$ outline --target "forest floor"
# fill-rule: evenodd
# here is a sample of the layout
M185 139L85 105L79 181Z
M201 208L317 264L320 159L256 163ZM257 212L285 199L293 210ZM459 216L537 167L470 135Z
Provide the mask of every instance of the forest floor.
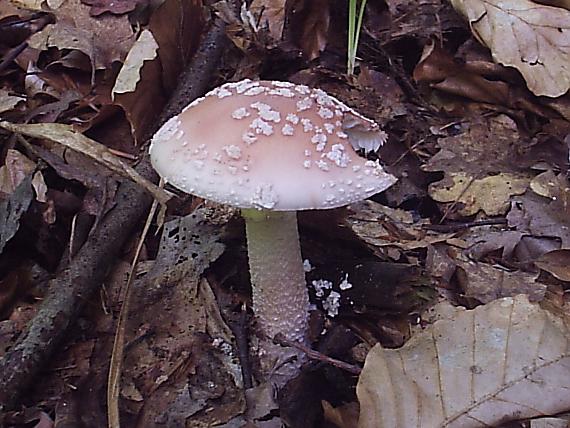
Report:
M570 97L570 12L565 1L493 0L371 0L366 3L354 74L347 75L348 2L337 0L254 0L243 5L237 0L2 0L0 12L0 427L119 427L133 427L429 427L568 427L570 406L570 308L565 292L570 286ZM399 180L384 192L344 208L298 213L299 228L311 305L309 360L300 375L273 397L271 385L259 381L257 361L250 351L256 340L243 220L239 211L159 186L147 156L150 137L185 105L220 84L243 79L287 81L321 89L378 123L388 136L386 143L370 156Z

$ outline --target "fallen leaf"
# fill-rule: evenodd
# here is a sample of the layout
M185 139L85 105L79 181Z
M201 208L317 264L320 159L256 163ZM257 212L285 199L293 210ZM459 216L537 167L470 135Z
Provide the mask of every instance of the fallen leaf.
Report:
M0 113L6 112L11 110L15 108L20 102L24 102L26 98L16 95L12 95L10 91L0 88Z
M423 169L427 171L451 171L455 172L466 171L480 175L499 172L517 172L519 167L516 163L517 153L523 148L517 143L521 137L517 129L516 123L506 115L499 115L491 118L474 118L466 124L461 126L458 134L447 137L439 138L437 143L441 150L428 160Z
M485 263L466 260L456 260L457 267L461 270L456 273L458 282L466 297L474 298L483 303L488 303L503 297L510 297L520 294L525 294L529 296L529 300L535 302L540 301L544 298L546 291L546 285L536 282L536 274L532 274L522 271L516 271L510 272L495 266Z
M15 235L19 228L19 223L22 216L27 210L32 200L33 196L32 185L31 186L32 175L30 174L24 179L6 199L0 199L0 253L2 252L7 242Z
M537 304L531 304L525 296L520 295L513 298L504 298L471 310L452 308L446 302L435 311L452 313L416 335L401 349L384 349L378 343L368 355L356 389L361 408L359 423L360 428L405 427L471 427L492 426L514 419L521 419L555 414L567 410L570 405L570 397L565 393L570 379L568 337L569 333L567 321L543 309Z
M44 0L9 0L9 2L16 6L16 7L25 9L41 11L42 9L42 5L44 2Z
M367 200L350 206L352 211L346 219L347 225L353 230L355 234L372 247L377 247L381 248L392 247L408 250L423 248L435 243L444 241L454 235L453 233L447 234L438 233L423 229L422 226L428 224L429 220L415 220L410 212L399 209L394 209L372 201Z
M323 400L322 405L324 414L324 418L327 422L332 423L335 428L357 428L358 413L359 411L358 404L354 402L349 402L337 407L333 407L329 402Z
M481 234L474 231L465 239L470 245L465 254L471 259L477 261L481 260L490 253L496 252L497 250L501 250L501 261L511 261L516 247L523 236L522 232L510 230L504 230L498 231L492 230L490 231L481 231Z
M490 48L495 61L503 65L517 68L523 76L530 90L536 95L554 97L561 96L570 89L570 10L537 4L527 0L450 0L451 4L468 19L472 32L480 42Z
M329 30L331 18L330 14L331 6L329 1L325 0L313 0L311 1L304 0L300 1L296 1L288 15L287 31L284 34L284 39L291 42L300 47L306 59L311 61L319 57L321 53L327 47Z
M536 266L543 270L547 271L560 280L570 282L570 249L565 249L563 250L556 250L545 254L535 261Z
M160 78L165 92L169 94L174 90L178 83L180 75L196 51L204 33L206 24L203 12L203 0L167 0L153 12L149 24L149 29L152 33L159 47L160 68L162 74ZM149 98L153 104L154 99Z
M126 384L134 384L144 398L144 412L139 415L147 421L160 417L166 426L183 426L188 417L192 417L191 426L212 426L211 420L217 418L221 422L243 412L244 401L241 389L236 386L241 384L241 372L227 365L235 356L233 335L221 317L214 295L207 281L200 278L202 274L223 252L224 246L220 241L224 229L207 221L209 209L201 208L187 216L178 218L165 223L157 256L150 270L144 277L144 283L134 287L129 320L131 333L139 334L140 326L146 325L152 333L136 340L126 356L123 375ZM218 348L213 344L213 339L223 345ZM205 333L210 333L216 336L211 338ZM198 423L202 419L211 423Z
M414 80L419 83L428 83L431 88L467 98L474 101L492 104L509 105L509 87L507 83L499 80L491 80L467 69L465 65L457 62L452 56L432 40L424 48L422 55L413 72Z
M164 204L170 199L171 194L145 179L135 170L109 151L108 148L76 131L69 125L53 123L43 124L14 124L2 121L0 126L12 132L19 133L35 138L43 138L63 145L86 155L105 166L114 172L137 183L155 197L160 203Z
M556 175L552 170L548 170L533 178L530 183L530 187L535 193L539 195L547 198L554 199L560 194L559 186L562 184L559 179ZM562 179L565 180L564 176Z
M137 4L145 4L149 1L145 0L80 0L85 4L91 6L90 13L91 16L98 16L106 12L118 15L124 14L133 11L137 6Z
M262 28L267 28L271 37L272 37L275 42L281 41L285 19L285 12L286 0L253 0L249 8L249 10L259 18L259 26Z
M446 203L460 203L456 212L466 216L475 214L481 210L490 216L505 214L508 209L511 196L523 194L526 190L530 180L526 177L517 176L510 174L500 174L479 179L465 173L448 173L446 178L429 186L429 193L435 201Z
M19 186L21 182L25 180L28 176L34 172L36 168L36 164L21 153L14 149L8 149L6 155L4 165L0 169L0 191L8 195L13 193L15 189Z
M530 421L530 428L568 428L569 421L562 417L558 418L542 418L534 419Z
M82 52L89 57L92 64L93 70L111 68L113 62L123 60L134 41L134 33L127 16L104 15L95 19L89 15L90 7L84 4L79 0L67 0L53 11L56 17L56 23L48 25L41 31L33 35L29 40L30 47L40 50L46 50L53 46L61 50L68 49L74 49Z
M561 189L563 196L555 200L549 201L531 192L528 192L521 196L515 197L511 203L511 208L507 216L508 226L520 232L536 237L550 238L552 240L558 242L554 249L570 249L570 207L567 202L568 192Z
M143 30L129 52L117 77L112 92L113 97L117 94L130 92L134 92L141 77L140 73L143 66L146 61L154 60L157 56L158 45L152 34L149 30Z
M167 0L154 12L150 20L149 29L144 30L129 52L113 89L113 99L124 110L136 142L140 142L143 138L148 137L147 133L161 113L163 107L167 101L167 97L175 88L180 74L197 48L204 26L201 0L182 1L178 0Z

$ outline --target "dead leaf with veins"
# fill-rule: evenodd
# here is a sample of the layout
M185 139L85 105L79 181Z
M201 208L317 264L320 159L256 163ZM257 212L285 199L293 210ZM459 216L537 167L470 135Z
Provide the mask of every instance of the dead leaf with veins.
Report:
M84 4L79 0L68 0L59 7L53 11L56 19L56 23L48 25L41 31L33 35L29 41L30 47L40 50L45 50L54 47L60 50L69 49L77 50L88 56L94 69L100 69L111 68L113 62L123 60L134 41L134 33L126 15L122 16L104 15L95 19L89 15L90 7Z
M481 43L489 47L496 62L506 66L514 67L521 72L529 88L535 95L553 97L562 96L570 87L570 10L538 4L528 0L449 0L455 9L467 18L473 33Z
M570 357L568 320L543 309L537 304L530 304L526 296L520 295L513 298L504 298L472 310L452 307L446 303L436 306L436 313L449 314L418 334L400 349L385 349L377 344L368 355L356 390L361 408L359 422L359 428L418 427L424 428L493 426L513 419L522 419L555 414L570 408L570 397L567 393L567 386L570 382Z
M451 172L442 180L429 186L429 195L438 202L456 204L457 212L465 216L473 215L480 211L484 212L489 216L505 214L508 209L511 196L523 194L528 187L530 178L518 176L511 174L502 174L485 177L480 179L466 173L455 173Z
M421 168L427 171L445 171L445 176L443 180L433 183L429 187L429 193L435 201L446 203L453 203L458 213L464 215L472 215L482 210L488 215L503 215L508 209L511 196L523 194L528 187L531 177L525 170L527 161L522 156L524 149L515 122L504 114L488 118L473 118L464 128L460 134L439 139L438 144L441 149Z

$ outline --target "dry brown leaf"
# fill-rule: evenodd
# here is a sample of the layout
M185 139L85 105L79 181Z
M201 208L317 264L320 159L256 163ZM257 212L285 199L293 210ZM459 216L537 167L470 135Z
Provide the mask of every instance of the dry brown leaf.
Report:
M7 194L12 194L15 189L19 186L21 182L35 170L36 164L21 153L14 149L8 149L6 155L4 165L0 169L0 192Z
M520 295L513 298L504 298L472 310L452 308L446 303L437 308L439 313L451 313L411 339L403 348L394 350L376 345L368 355L357 388L361 409L359 424L360 428L405 427L412 428L493 426L508 420L555 414L569 409L570 397L567 393L567 386L570 382L569 331L567 321L544 310L537 304L531 304L525 296Z
M29 41L29 46L41 50L46 50L51 47L61 49L73 49L81 51L89 57L94 69L110 68L113 62L123 60L134 41L134 34L127 16L115 16L107 14L95 19L89 15L90 7L81 3L80 0L67 0L53 11L57 23L48 25L41 31L33 35Z
M563 250L556 250L542 255L535 263L539 268L548 272L560 280L570 282L570 250L565 249Z
M0 199L0 254L8 241L15 235L19 228L20 219L27 210L33 198L33 194L31 182L32 177L29 174L6 199Z
M291 13L288 14L287 28L282 37L288 42L291 42L300 47L305 57L310 61L320 56L320 54L327 47L329 30L331 19L331 3L327 0L299 0L294 2Z
M117 15L124 14L133 11L140 3L142 8L149 0L82 0L83 3L91 6L90 14L93 16L98 16L103 14L107 12Z
M88 156L105 166L114 172L135 182L145 189L156 199L163 204L171 198L171 194L145 179L131 167L109 151L106 147L76 131L69 125L53 123L39 124L13 124L5 121L1 121L0 126L12 132L26 135L35 138L40 138L49 140L63 145Z
M499 115L494 117L484 118L472 118L466 123L460 125L459 134L437 139L441 150L432 157L428 161L422 168L427 171L462 172L468 172L472 175L478 175L482 177L499 172L520 172L522 160L519 154L524 148L520 142L521 138L515 122L506 115Z
M523 76L529 88L534 94L552 97L558 97L567 92L570 87L570 10L537 4L527 0L450 0L451 4L468 19L472 31L481 43L489 47L496 62L517 68Z
M356 428L359 410L358 403L353 402L349 402L337 407L333 407L329 402L323 400L321 401L325 420L331 423L337 428Z
M153 332L135 341L126 355L123 378L126 384L134 383L144 397L144 420L163 420L165 426L185 426L185 420L191 426L213 426L212 419L217 419L218 424L243 412L244 402L242 392L237 386L241 381L241 373L235 361L235 352L233 336L221 315L213 293L207 281L201 279L202 272L223 253L224 247L219 241L224 228L210 224L208 220L208 209L202 208L185 217L181 217L165 223L157 257L150 270L143 278L144 283L134 287L129 321L131 333L139 334L142 325ZM209 338L207 332L216 335Z
M286 0L253 0L250 6L250 11L260 18L260 27L262 28L266 27L274 41L279 41L282 37L285 18L285 10Z
M459 203L456 210L462 215L472 215L482 210L489 216L505 214L508 209L511 196L523 194L527 189L529 182L529 178L508 174L501 174L478 179L466 173L448 173L446 178L429 186L429 193L435 201L446 203Z
M113 95L116 102L124 110L136 142L140 142L145 137L150 125L155 122L167 100L167 96L176 86L178 77L196 49L204 27L201 0L184 1L180 0L167 0L154 12L149 24L150 28L143 31L129 52L113 89Z
M528 295L530 300L535 302L540 301L544 298L546 291L546 285L536 282L536 274L532 274L522 271L518 271L510 272L492 265L485 263L459 259L461 260L456 260L457 265L460 270L456 274L457 280L466 297L474 298L483 303L488 303L502 297L510 297L519 294L524 294Z
M158 45L152 34L149 30L143 30L129 52L117 77L112 92L113 98L116 94L134 92L141 77L141 70L145 62L153 60L157 57Z
M21 102L25 101L25 98L17 95L11 95L9 91L0 88L0 113L12 110Z
M432 88L480 102L510 106L509 85L501 80L490 80L484 76L467 69L466 65L454 60L451 54L442 48L435 41L431 41L424 48L421 58L413 72L413 77L417 83L428 83Z
M552 170L547 170L534 178L530 183L530 187L535 193L539 195L547 198L554 199L559 195L560 191L559 192L560 181L556 175Z
M351 204L351 208L354 212L347 217L347 223L354 233L370 246L383 248L390 247L395 247L408 250L423 248L435 243L444 241L454 235L454 233L445 234L423 229L422 226L428 224L428 220L415 221L409 212L398 209L394 209L369 200L356 204Z
M44 0L9 0L10 3L16 7L25 9L41 11L42 9L42 5L44 2Z
M510 210L507 217L509 227L514 228L518 231L536 237L541 237L548 238L558 244L549 249L570 249L570 190L567 186L559 189L560 192L557 198L549 202L543 197L538 196L531 192L528 192L523 195L513 198Z

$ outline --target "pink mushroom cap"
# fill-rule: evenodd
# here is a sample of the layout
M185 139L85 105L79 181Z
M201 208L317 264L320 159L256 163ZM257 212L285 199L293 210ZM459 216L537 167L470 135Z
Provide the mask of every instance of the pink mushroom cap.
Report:
M379 162L367 160L357 154L355 149L376 150L387 138L375 122L362 116L335 98L320 90L287 82L243 80L239 82L224 84L188 105L179 115L170 119L153 137L150 149L151 162L159 174L178 189L207 199L241 208L253 208L286 211L331 208L342 206L362 200L391 186L397 179L383 169Z

